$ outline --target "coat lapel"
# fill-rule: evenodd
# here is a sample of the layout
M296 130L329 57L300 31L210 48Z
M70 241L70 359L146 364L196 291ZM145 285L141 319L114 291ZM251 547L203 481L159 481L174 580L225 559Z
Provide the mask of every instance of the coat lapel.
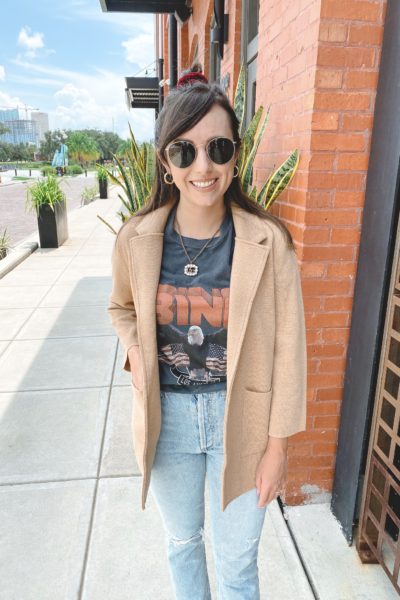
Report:
M136 230L138 234L130 239L131 256L136 293L135 301L138 318L137 322L139 339L142 347L142 360L144 364L145 379L151 374L156 373L156 364L158 360L156 310L156 297L160 274L163 250L164 227L173 204L168 204L145 216L137 226ZM149 385L149 381L145 381L145 392Z
M232 203L232 215L235 231L235 246L233 255L229 301L227 347L227 397L232 386L253 300L270 251L270 242L267 228L261 220ZM174 205L173 200L145 216L136 227L137 235L130 239L131 257L135 284L139 334L143 350L143 358L146 374L154 373L157 360L157 330L155 304L162 260L164 231L169 214Z
M227 347L227 394L229 398L233 383L239 357L252 305L270 250L270 242L264 243L268 239L267 228L259 218L232 204L232 215L235 231L235 245L232 262L231 278L229 300Z

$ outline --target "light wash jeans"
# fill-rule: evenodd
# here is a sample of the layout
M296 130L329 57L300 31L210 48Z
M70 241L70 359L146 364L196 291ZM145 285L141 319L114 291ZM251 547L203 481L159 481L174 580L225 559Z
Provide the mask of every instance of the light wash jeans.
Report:
M231 501L223 513L221 509L221 479L223 463L223 430L226 390L197 393L178 393L161 390L162 425L151 476L149 489L161 515L165 531L168 563L176 600L211 600L211 595L207 570L204 540L205 493L205 481L207 477L210 504L211 530L211 539L217 579L218 600L260 600L257 558L259 543L267 507L257 508L258 498L255 487Z

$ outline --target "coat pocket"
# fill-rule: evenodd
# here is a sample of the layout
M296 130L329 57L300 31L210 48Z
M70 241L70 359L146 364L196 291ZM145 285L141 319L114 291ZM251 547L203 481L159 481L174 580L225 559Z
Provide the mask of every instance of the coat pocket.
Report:
M135 393L142 394L143 392L143 390L140 390L133 381L132 379L131 381L131 385L134 392Z
M144 460L145 438L146 431L145 422L145 396L144 392L140 390L131 382L131 386L133 391L132 420L131 423L132 427L133 447L140 472L143 474L144 470Z
M135 375L135 381L137 378L137 376L139 372L142 376L143 386L145 386L143 365L142 350L140 346L138 346L138 353L139 351L138 361L136 361L130 365L131 371L131 383L133 390L139 393L140 393L144 392L138 388L134 382L132 375Z
M257 391L244 388L242 423L241 456L264 452L267 446L270 408L272 393L272 388L267 391Z

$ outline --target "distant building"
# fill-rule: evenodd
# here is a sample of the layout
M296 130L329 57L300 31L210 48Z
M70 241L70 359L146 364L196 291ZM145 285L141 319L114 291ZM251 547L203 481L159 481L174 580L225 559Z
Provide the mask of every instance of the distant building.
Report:
M31 117L32 121L36 124L37 139L36 143L38 147L40 143L44 139L44 135L49 129L49 122L48 113L36 111L31 113Z
M49 130L48 114L41 112L34 112L30 113L30 119L28 119L28 110L19 108L11 108L9 109L0 110L0 121L9 131L4 134L0 135L0 141L13 144L26 143L34 144L38 147L41 141L44 137L44 133Z

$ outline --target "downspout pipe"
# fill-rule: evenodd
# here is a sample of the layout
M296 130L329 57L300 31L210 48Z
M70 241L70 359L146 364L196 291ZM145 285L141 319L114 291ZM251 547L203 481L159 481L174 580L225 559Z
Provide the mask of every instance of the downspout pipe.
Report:
M169 26L168 31L169 39L168 37L169 45L169 90L176 86L177 82L177 22L174 14L169 14Z

